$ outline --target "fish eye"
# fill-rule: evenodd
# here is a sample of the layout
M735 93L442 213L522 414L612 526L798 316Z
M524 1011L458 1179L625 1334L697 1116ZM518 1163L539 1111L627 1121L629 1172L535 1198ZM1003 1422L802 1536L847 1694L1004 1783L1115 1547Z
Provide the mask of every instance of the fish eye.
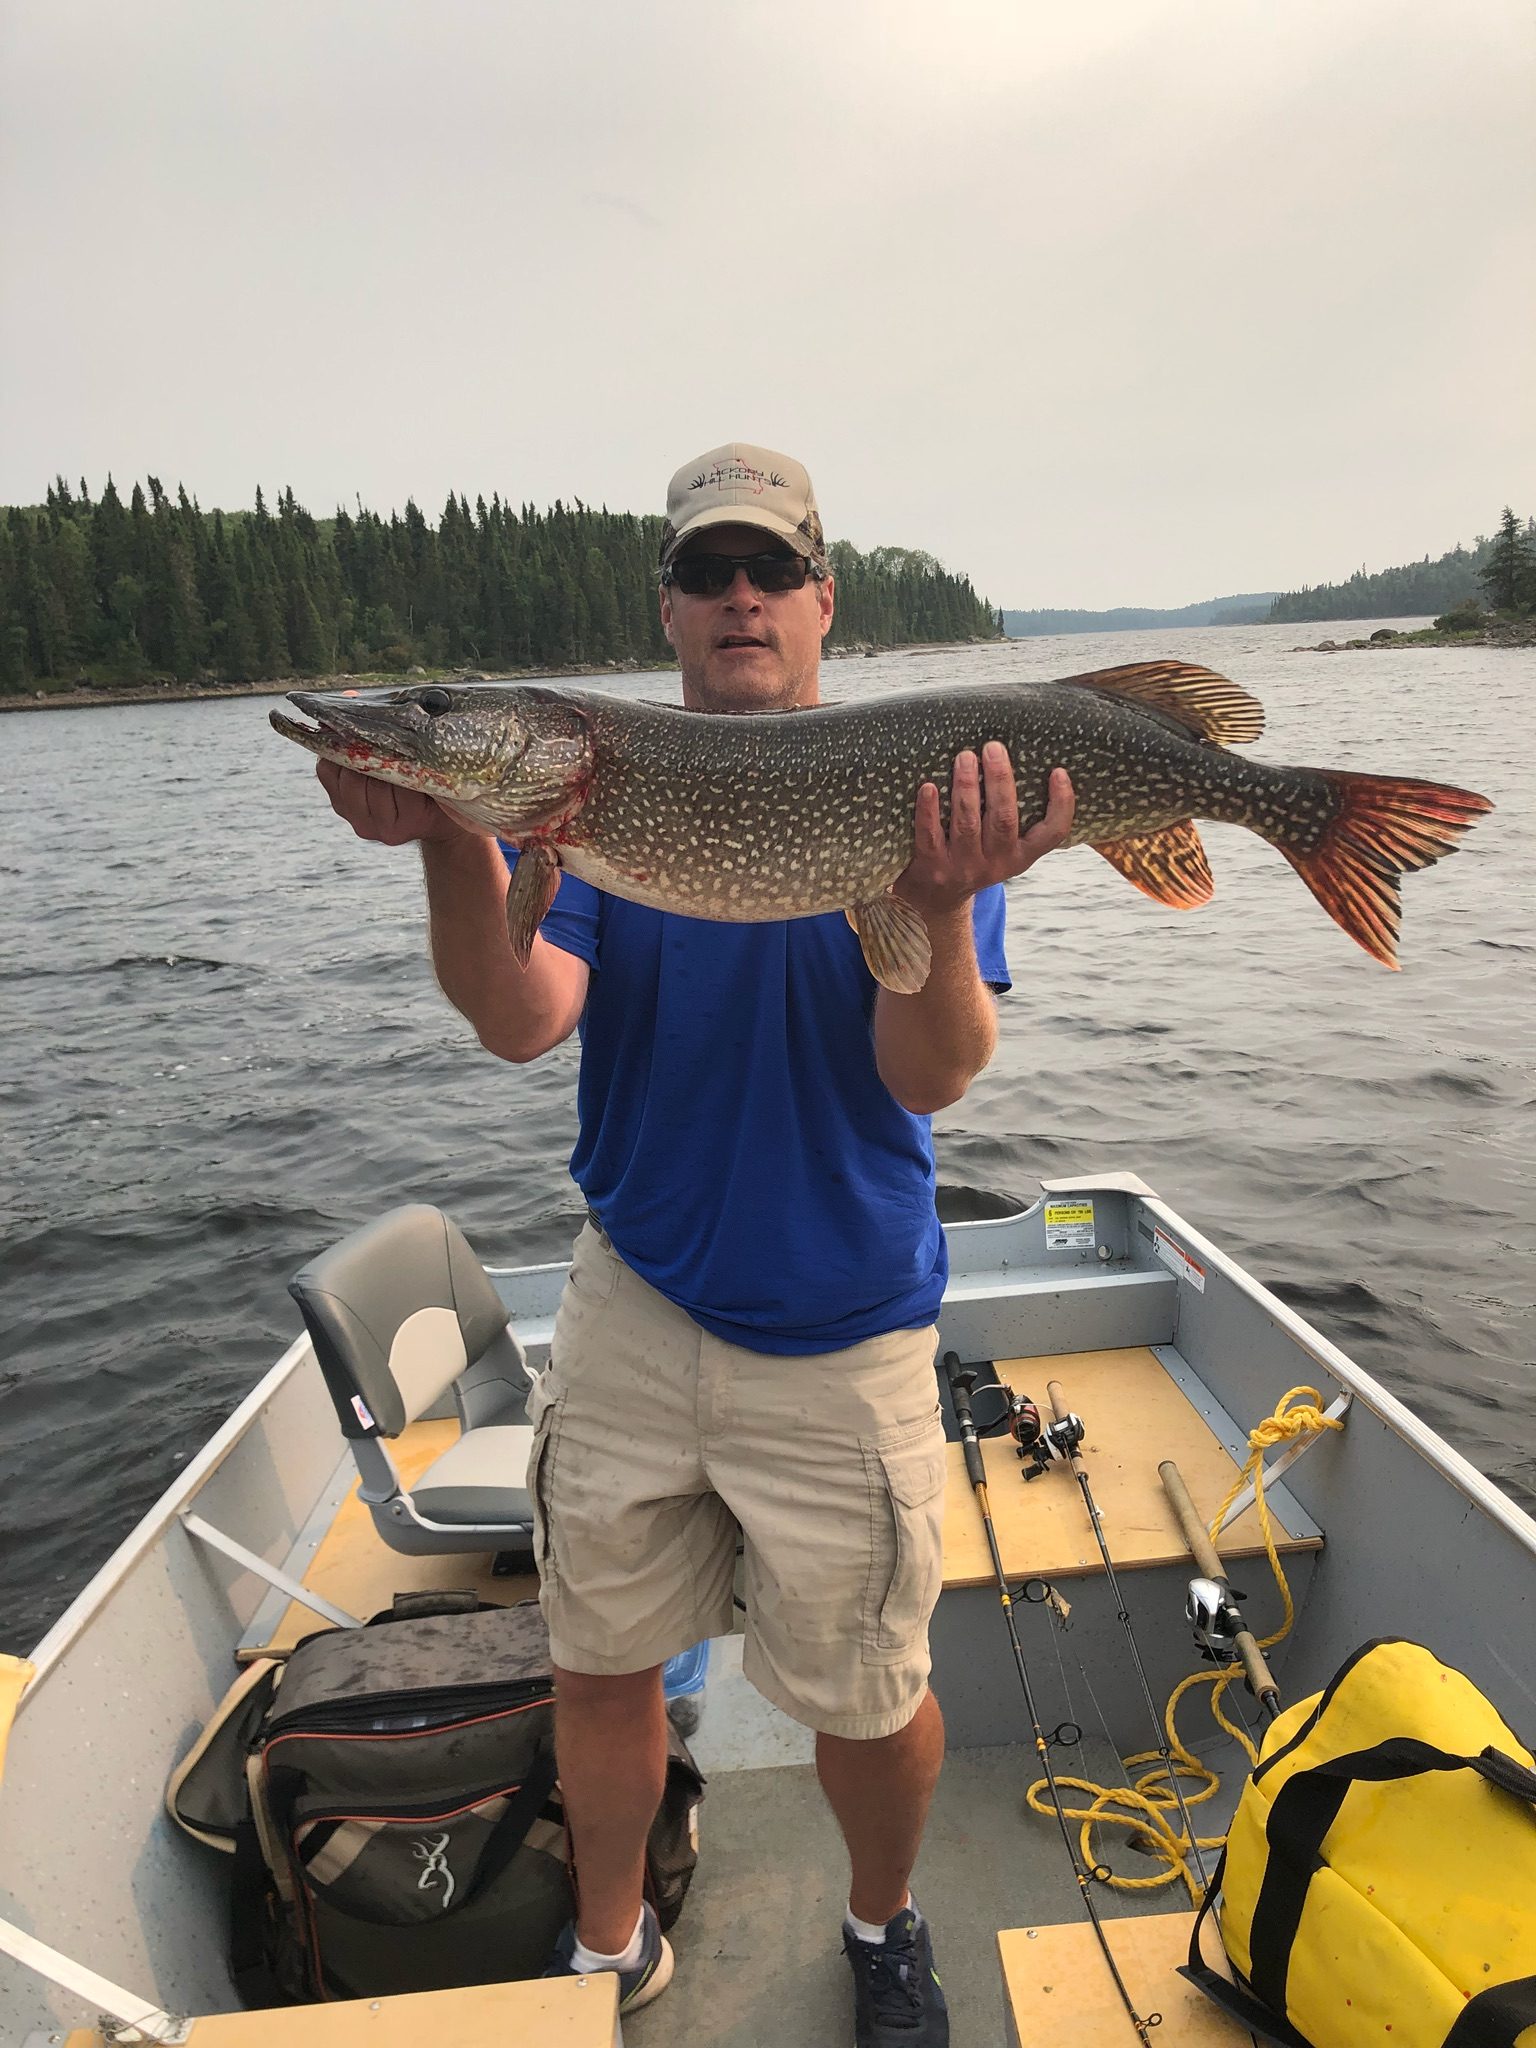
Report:
M452 695L447 689L439 687L427 687L417 693L415 701L420 708L430 715L435 716L448 712L452 709Z

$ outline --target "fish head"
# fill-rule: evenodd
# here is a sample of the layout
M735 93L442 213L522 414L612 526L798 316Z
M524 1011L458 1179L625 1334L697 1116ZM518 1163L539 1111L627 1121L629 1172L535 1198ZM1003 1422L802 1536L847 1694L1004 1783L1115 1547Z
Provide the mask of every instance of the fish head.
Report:
M426 684L365 697L346 692L289 692L289 701L315 723L308 727L276 711L269 715L274 729L322 758L377 779L427 794L470 825L511 837L551 829L579 809L591 772L591 743L586 715L577 702L552 690L500 686Z

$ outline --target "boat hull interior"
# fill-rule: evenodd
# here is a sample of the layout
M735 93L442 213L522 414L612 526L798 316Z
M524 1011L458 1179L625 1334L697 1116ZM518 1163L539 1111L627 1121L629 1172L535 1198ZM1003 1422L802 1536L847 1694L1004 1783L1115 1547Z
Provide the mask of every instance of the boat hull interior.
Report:
M1086 1423L1083 1454L1157 1704L1201 1661L1182 1608L1193 1568L1157 1477L1171 1457L1209 1519L1247 1456L1247 1432L1301 1384L1341 1419L1265 1489L1297 1619L1271 1660L1286 1701L1317 1690L1360 1643L1386 1634L1416 1637L1479 1683L1517 1729L1536 1729L1536 1524L1349 1360L1130 1175L1053 1184L1041 1200L947 1221L952 1268L939 1345L978 1371L977 1421L995 1413L984 1385L1001 1377L1045 1406L1052 1379ZM407 1557L385 1549L355 1498L355 1472L306 1339L295 1342L37 1647L0 1794L0 1916L179 2013L231 2013L221 1860L168 1823L162 1788L244 1660L286 1650L323 1619L194 1532L189 1516L351 1614L373 1614L402 1589L475 1583L488 1600L532 1597L531 1580L494 1575L490 1557ZM932 1922L956 2043L1122 2039L1124 2011L1106 2006L1102 2037L1049 1988L1059 1970L1086 1981L1099 1971L1058 1829L1023 1803L1038 1766L960 1443L951 1441L943 1591L933 1625L934 1680L951 1744L913 1890ZM791 2048L845 2037L849 1994L837 1931L847 1892L844 1851L815 1782L812 1735L763 1703L740 1676L740 1636L715 1642L692 1745L708 1777L696 1884L674 1935L679 1970L663 2000L623 2024L631 2044L683 2039L733 2048ZM1046 1729L1075 1723L1083 1742L1053 1751L1057 1770L1108 1785L1122 1781L1121 1756L1151 1746L1152 1730L1085 1507L1064 1465L1028 1481L1006 1434L984 1442L992 1508L1010 1583L1053 1588L1058 1602L1018 1601L1019 1628ZM1096 1895L1149 1979L1142 2003L1188 2021L1167 2040L1204 2038L1172 1971L1189 1897L1177 1885ZM94 2014L0 1955L0 2045L61 2040ZM534 1368L546 1358L564 1266L491 1269ZM1234 1514L1218 1545L1261 1636L1281 1624L1256 1510ZM1221 1834L1245 1767L1197 1698L1181 1714L1181 1733L1224 1774L1220 1796L1196 1810L1203 1834ZM416 1424L395 1447L405 1477L430 1460L456 1426L440 1416ZM1103 1848L1118 1875L1148 1877L1159 1867L1118 1837Z

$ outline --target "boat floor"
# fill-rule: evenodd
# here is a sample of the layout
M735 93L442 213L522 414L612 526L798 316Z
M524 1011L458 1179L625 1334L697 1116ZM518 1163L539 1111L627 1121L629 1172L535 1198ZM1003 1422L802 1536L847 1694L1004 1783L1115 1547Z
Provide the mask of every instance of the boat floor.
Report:
M664 1998L624 2021L626 2048L651 2048L670 2040L708 2043L710 2048L796 2048L850 2039L850 1973L839 1948L849 1873L842 1839L815 1779L814 1737L757 1695L741 1672L740 1635L712 1642L710 1678L691 1746L709 1781L702 1813L697 1880L673 1935L678 1970ZM1070 1923L1093 1941L1056 1823L1027 1809L1023 1794L1039 1772L1031 1742L1001 1746L948 1751L912 1888L933 1929L937 1967L951 2011L954 2048L1004 2040L1004 1983L997 1933ZM1223 1780L1216 1796L1193 1809L1202 1837L1223 1835L1247 1768L1234 1745L1219 1737L1217 1748L1194 1744ZM1187 1928L1188 1894L1177 1881L1138 1893L1098 1889L1094 1898L1105 1921L1177 1914ZM1109 1786L1125 1782L1120 1760L1104 1735L1086 1736L1081 1746L1056 1753L1057 1771ZM1120 1877L1151 1877L1163 1867L1122 1844L1122 1830L1105 1830L1097 1849ZM1090 2040L1043 2010L1023 2038L1043 2048ZM1185 2002L1183 1985L1164 1967L1145 1991L1146 2007L1172 2014ZM1075 1962L1091 1983L1105 1967L1093 1946ZM1170 1939L1167 1954L1181 1962L1184 1948ZM1021 1694L1020 1731L1028 1734ZM1170 2045L1186 2037L1169 2027ZM1193 1713L1185 1734L1199 1734Z

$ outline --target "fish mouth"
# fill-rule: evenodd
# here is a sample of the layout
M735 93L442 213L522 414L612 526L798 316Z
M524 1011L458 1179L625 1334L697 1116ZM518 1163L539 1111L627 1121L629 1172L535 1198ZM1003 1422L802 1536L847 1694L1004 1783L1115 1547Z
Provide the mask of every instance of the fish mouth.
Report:
M368 775L436 795L452 793L456 787L454 779L427 766L419 757L412 727L425 725L427 715L412 697L399 692L371 700L334 692L288 692L288 701L315 723L307 726L275 710L268 714L273 729L323 759Z

